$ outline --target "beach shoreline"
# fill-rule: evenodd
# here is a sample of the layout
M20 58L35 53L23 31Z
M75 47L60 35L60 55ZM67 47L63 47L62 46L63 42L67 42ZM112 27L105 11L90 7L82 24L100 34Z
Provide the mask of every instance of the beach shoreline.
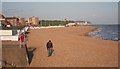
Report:
M29 48L36 48L35 53L34 51L34 56L33 56L31 64L27 67L117 67L118 65L118 42L116 41L106 40L100 39L96 39L88 36L87 34L92 31L96 30L96 27L90 26L79 26L75 27L70 27L58 28L40 29L30 30L30 34L28 34L28 39L27 44ZM46 42L50 39L51 39L54 45L54 47L55 51L51 57L47 57ZM65 59L62 59L63 58Z
M89 36L91 36L93 38L101 39L106 40L119 41L118 34L118 25L109 25L111 26L107 25L98 25L96 26L92 26L97 28L95 29L97 30L95 30L91 32L89 32Z
M85 33L85 36L89 37L93 38L92 37L89 33L97 30L99 28L95 27L94 27L95 28ZM94 26L90 26L92 27Z

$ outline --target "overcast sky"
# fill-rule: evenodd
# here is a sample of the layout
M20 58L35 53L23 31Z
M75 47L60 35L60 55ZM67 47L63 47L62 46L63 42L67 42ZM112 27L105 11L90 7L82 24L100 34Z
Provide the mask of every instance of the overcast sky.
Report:
M5 1L2 4L2 13L6 16L16 16L25 17L27 19L28 17L35 16L39 17L41 19L57 19L62 20L66 19L71 20L82 20L89 21L95 24L114 24L118 23L118 5L117 1L119 0L104 0L107 1L111 1L109 2L5 2L6 1L10 1L8 0L3 0ZM105 1L103 0L95 0L98 1ZM35 1L37 1L37 0L33 0ZM27 1L29 0L24 0ZM79 0L74 0L77 1ZM87 1L89 0L84 0ZM15 0L11 0L13 1ZM34 1L32 0L30 0L32 1ZM44 0L40 0L42 1ZM45 0L47 1L49 0ZM53 1L55 0L51 0ZM115 2L112 2L113 1Z

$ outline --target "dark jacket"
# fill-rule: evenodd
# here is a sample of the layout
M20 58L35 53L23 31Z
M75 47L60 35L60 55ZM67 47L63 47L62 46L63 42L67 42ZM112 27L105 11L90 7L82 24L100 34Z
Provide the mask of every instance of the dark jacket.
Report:
M48 41L50 42L47 42L47 46L46 44L48 50L48 48L53 48L53 46L52 42Z

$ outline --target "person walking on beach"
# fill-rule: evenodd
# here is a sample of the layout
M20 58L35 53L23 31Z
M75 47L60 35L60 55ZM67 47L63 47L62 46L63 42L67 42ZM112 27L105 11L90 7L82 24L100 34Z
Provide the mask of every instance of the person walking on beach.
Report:
M52 55L53 49L53 42L52 44L51 40L49 40L46 45L48 53L48 57Z

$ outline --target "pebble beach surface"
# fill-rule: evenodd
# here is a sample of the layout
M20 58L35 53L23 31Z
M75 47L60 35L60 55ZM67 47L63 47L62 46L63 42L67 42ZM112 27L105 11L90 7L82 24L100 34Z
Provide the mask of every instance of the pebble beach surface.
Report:
M93 38L86 36L86 32L87 33L95 29L95 27L89 26L80 26L76 27L72 27L56 28L51 28L43 29L45 28L39 29L32 29L28 35L28 39L27 44L28 48L35 48L37 49L33 52L34 54L31 62L29 66L28 64L28 67L117 67L118 65L118 43L117 41L105 40ZM47 54L46 44L49 39L52 40L54 47L54 51L52 55L53 56L48 57Z

